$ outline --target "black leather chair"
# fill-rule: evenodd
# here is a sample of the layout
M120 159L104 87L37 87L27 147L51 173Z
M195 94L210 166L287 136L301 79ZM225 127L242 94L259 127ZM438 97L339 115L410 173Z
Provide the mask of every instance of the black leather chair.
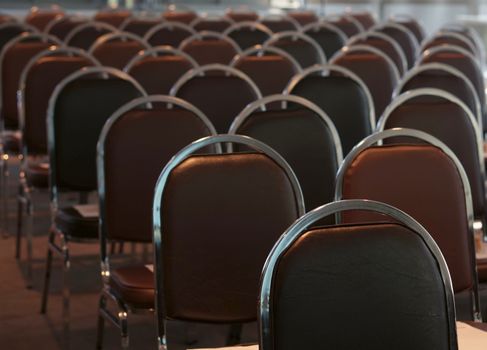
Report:
M115 33L119 32L117 28L109 24L104 22L94 21L89 21L76 26L65 36L64 41L66 45L83 49L88 50L95 41L100 37L106 34Z
M413 32L406 27L400 24L390 21L376 26L370 29L375 32L379 32L387 35L398 43L402 49L405 55L407 62L407 68L409 69L413 67L419 55L419 46Z
M343 31L333 24L323 21L318 21L320 22L311 23L301 28L301 32L312 38L320 46L324 53L327 58L331 57L343 47L344 47L348 39L346 35Z
M181 42L178 48L192 57L197 61L199 65L203 65L216 63L223 64L229 64L233 57L241 52L240 47L229 37L221 33L206 31L202 31L185 39L185 40Z
M186 24L177 22L164 22L153 27L145 34L144 39L146 41L153 47L165 45L169 45L176 48L186 39L191 36L197 33L193 28Z
M243 22L238 22L232 25L223 32L223 34L228 36L238 44L241 50L245 50L256 45L261 45L274 34L271 30L261 23L251 22L245 21Z

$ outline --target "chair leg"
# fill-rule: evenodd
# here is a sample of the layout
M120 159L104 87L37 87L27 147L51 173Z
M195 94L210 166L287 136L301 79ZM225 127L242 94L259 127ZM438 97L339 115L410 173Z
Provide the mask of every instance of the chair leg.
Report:
M33 275L32 271L33 241L33 231L34 209L33 204L30 198L27 198L27 205L26 203L27 211L27 225L26 229L27 243L27 288L32 288L32 279Z
M129 343L128 322L128 311L120 302L119 305L119 325L121 333L121 343L122 349L128 349L129 347Z
M45 273L43 290L41 306L41 315L46 313L48 297L50 284L50 278L52 266L53 253L50 246L54 243L55 235L52 229L49 233L48 246L46 262L46 266Z
M23 212L23 199L19 193L17 213L17 222L16 243L16 251L15 255L16 259L20 259L21 255L21 246L22 232Z
M8 172L9 174L8 167L8 156L3 152L0 156L2 157L1 161L0 182L1 186L2 206L2 237L9 237L8 228Z
M102 309L103 311L106 307L106 298L103 292L100 296L99 303L98 318L97 325L96 350L100 350L103 348L104 330L105 320L102 314Z
M231 346L236 345L241 343L241 337L243 325L241 324L231 324L230 327L226 346Z
M61 247L63 255L62 288L62 297L63 301L62 308L63 330L65 350L70 348L70 294L69 281L70 261L67 237L61 236Z

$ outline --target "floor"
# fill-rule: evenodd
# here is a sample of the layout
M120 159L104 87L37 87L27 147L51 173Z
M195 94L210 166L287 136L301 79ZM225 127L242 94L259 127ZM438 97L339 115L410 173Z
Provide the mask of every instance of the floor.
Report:
M52 286L46 315L40 314L41 293L43 281L49 222L48 197L46 192L34 193L35 213L32 288L26 288L27 282L24 243L20 261L15 259L16 192L16 171L17 165L13 163L9 188L9 206L8 237L0 237L0 340L3 349L15 350L34 349L58 350L63 348L60 283L61 271L59 261L55 261L52 277ZM101 286L100 275L98 245L72 244L71 287L71 350L94 349L96 342L96 328L98 297ZM193 348L224 346L229 327L225 325L221 326L177 323L173 322L168 325L168 337L169 349L179 350ZM154 320L152 315L129 315L130 349L156 349ZM113 326L107 323L105 334L104 349L121 349L119 331ZM256 324L244 325L242 342L255 342L257 338Z

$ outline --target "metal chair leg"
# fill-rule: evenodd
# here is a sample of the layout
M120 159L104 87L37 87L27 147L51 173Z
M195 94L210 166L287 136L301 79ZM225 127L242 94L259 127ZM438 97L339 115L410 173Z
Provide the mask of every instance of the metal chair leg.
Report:
M102 314L102 309L103 311L106 307L106 299L105 295L101 294L100 296L99 303L98 318L97 327L96 348L97 350L101 350L103 347L104 334L104 330L105 320Z
M69 255L68 242L65 236L61 236L61 247L63 255L63 263L62 286L62 295L63 299L62 310L63 327L64 343L64 348L69 350L70 346L70 294L69 281L70 259Z
M118 313L120 326L121 336L121 343L122 349L128 349L129 347L129 343L128 322L128 311L123 305L119 304L119 315Z
M16 243L16 250L15 255L16 259L20 259L21 255L21 246L22 232L23 212L23 200L20 193L19 194L18 202L17 215L17 222Z
M49 232L48 247L46 262L46 265L43 289L41 307L41 314L45 314L46 312L48 298L50 283L50 279L52 264L53 253L50 246L54 243L55 234L52 230Z
M8 228L8 173L9 175L8 166L8 155L3 152L0 156L2 157L1 162L0 182L1 186L2 206L2 237L9 237Z
M26 202L27 212L27 223L26 227L27 249L27 288L32 288L32 280L33 276L32 267L33 261L32 263L33 249L33 229L34 211L34 207L31 199L27 197L27 204Z

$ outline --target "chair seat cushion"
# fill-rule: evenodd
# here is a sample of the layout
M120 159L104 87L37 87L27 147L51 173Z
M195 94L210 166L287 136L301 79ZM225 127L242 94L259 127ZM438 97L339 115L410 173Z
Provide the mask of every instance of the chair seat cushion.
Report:
M485 259L479 259L477 260L478 278L480 283L485 282L487 282L487 259L483 258Z
M127 266L118 268L111 270L109 283L114 293L128 304L134 307L148 309L154 307L154 297L155 293L154 288L154 277L152 272L144 265L139 265L135 266Z
M19 132L14 132L6 131L1 137L1 139L3 144L3 148L5 153L9 153L18 154L20 151L20 147L21 137Z
M49 185L49 163L29 163L25 173L26 175L27 181L29 185L38 188L47 188Z
M98 217L84 217L73 207L66 207L68 208L59 209L57 215L55 219L56 227L60 230L71 239L98 239Z

